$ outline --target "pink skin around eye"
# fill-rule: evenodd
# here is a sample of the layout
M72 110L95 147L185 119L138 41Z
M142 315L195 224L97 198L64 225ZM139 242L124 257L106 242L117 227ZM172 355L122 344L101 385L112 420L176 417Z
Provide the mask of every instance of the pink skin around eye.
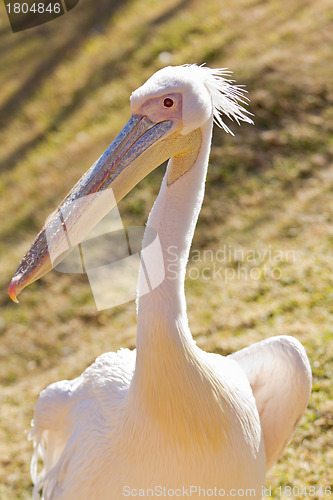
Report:
M176 93L163 97L154 97L149 99L143 103L137 108L134 105L132 108L132 112L145 115L153 121L160 122L164 120L168 120L173 119L181 123L182 115L182 97L180 93Z

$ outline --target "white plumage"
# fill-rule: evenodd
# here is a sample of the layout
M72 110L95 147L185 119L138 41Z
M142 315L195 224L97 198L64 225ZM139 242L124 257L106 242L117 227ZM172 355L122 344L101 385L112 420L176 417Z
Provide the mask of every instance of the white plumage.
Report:
M185 270L195 226L202 203L214 119L220 126L229 131L220 114L239 120L250 122L247 113L241 106L243 91L224 78L225 72L196 66L183 66L160 70L131 96L132 115L148 117L153 123L170 123L173 127L133 161L146 173L152 168L140 167L154 157L154 166L171 157L159 194L148 220L148 226L157 231L163 251L165 266L165 278L161 285L146 295L142 294L144 276L140 271L138 291L137 351L122 349L116 353L103 354L77 379L52 384L42 392L36 406L31 435L35 448L32 464L32 477L35 483L34 498L38 499L40 490L44 500L119 500L132 490L157 499L157 486L182 492L190 487L223 489L235 498L245 497L238 490L252 489L251 498L261 499L266 471L279 457L292 435L306 407L311 388L311 369L304 349L296 339L287 336L273 337L227 357L204 352L196 346L188 327L184 289ZM171 245L179 257L170 271L168 250ZM10 290L22 288L22 268ZM130 170L130 186L138 182L137 174ZM37 474L38 456L44 461L44 469ZM202 498L198 491L192 490L191 498ZM141 141L149 136L142 134Z

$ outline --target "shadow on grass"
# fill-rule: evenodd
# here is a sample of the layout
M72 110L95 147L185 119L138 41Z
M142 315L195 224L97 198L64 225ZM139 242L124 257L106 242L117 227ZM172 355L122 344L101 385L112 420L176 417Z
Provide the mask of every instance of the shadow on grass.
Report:
M117 58L112 58L104 65L98 68L98 75L104 75L102 79L94 72L83 87L75 91L68 106L60 108L58 113L44 131L36 135L31 140L19 145L16 150L0 162L0 171L4 171L10 168L21 159L32 149L37 147L39 143L43 142L49 133L60 128L62 123L81 106L84 100L93 93L107 81L126 72L125 63L130 59L138 48L148 43L154 34L154 30L160 25L178 14L183 9L187 7L191 0L181 0L178 4L154 19L146 25L138 43L131 49L124 50L117 54ZM20 88L0 109L0 116L10 115L10 119L14 118L29 97L36 92L43 82L71 52L77 50L94 28L102 29L102 25L106 23L106 18L111 18L119 6L119 2L111 2L112 8L97 9L93 20L89 15L74 29L74 34L59 47L55 49L52 58L42 61L36 72L28 78ZM6 120L0 123L0 129L6 125Z
M0 108L0 129L8 125L8 119L13 120L20 111L25 102L34 94L38 92L45 79L49 78L63 60L77 52L79 48L91 34L94 31L103 31L104 27L119 9L124 7L126 0L100 0L97 7L95 3L82 1L76 9L66 14L65 16L53 21L48 25L28 31L17 38L16 44L25 43L25 39L30 39L34 36L39 36L44 52L37 54L32 54L32 59L41 57L41 61L26 79L21 84L18 90L12 94ZM54 37L59 35L52 24L57 23L57 28L59 31L59 22L62 23L62 32L63 36L60 37L60 42L54 41ZM81 13L78 9L82 9Z

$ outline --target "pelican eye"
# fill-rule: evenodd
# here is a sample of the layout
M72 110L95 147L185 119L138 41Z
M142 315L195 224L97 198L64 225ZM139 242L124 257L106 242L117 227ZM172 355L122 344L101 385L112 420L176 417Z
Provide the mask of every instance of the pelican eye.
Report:
M170 98L165 98L163 102L164 106L168 108L172 107L174 103L174 101Z

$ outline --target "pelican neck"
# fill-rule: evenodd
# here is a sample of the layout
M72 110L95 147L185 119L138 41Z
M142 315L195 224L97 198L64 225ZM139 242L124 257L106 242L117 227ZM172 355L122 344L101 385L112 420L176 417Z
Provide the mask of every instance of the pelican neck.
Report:
M138 298L137 358L137 365L149 350L159 352L162 346L166 347L165 343L172 343L175 349L181 349L194 343L188 327L184 286L187 262L195 228L203 201L212 134L213 119L209 119L200 129L201 135L201 144L197 155L191 168L170 185L167 184L168 173L173 166L174 158L170 159L160 190L147 222L147 227L156 230L160 242L163 255L165 276L161 284L156 288L145 295L141 295L143 275L139 275Z

